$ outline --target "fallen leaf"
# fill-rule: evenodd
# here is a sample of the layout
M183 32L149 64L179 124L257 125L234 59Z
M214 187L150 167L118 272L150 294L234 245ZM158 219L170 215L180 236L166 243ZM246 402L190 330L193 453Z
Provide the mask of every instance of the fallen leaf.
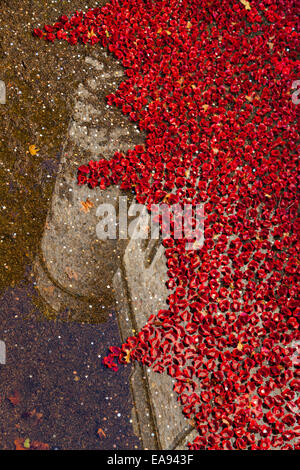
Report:
M88 213L93 206L94 208L94 205L87 197L86 201L81 201L81 204L82 206L80 210L86 213Z
M29 412L29 416L32 418L33 418L39 423L43 418L43 413L39 412L38 413L36 409L33 409L33 410Z
M246 101L252 102L254 100L255 96L255 92L252 92L251 95L247 95L244 97L248 100Z
M246 0L240 0L240 1L244 6L246 10L251 10L251 6L249 2Z
M169 200L172 194L170 193L169 193L165 195L162 201L163 203Z
M272 49L273 51L274 43L272 42L275 38L275 36L271 36L269 39L269 42L267 42L268 45L271 51Z
M18 450L28 450L28 449L24 447L24 440L19 438L14 440L15 449Z
M49 444L44 443L42 442L36 441L32 441L30 448L32 450L48 450L50 449Z
M17 390L13 395L9 396L8 399L13 406L17 406L20 402L20 398L21 398L20 394Z
M22 438L18 438L14 440L15 449L18 450L49 450L50 448L48 444L37 441L33 441L31 442L29 438L24 439Z
M243 345L240 341L237 346L237 349L240 351L244 350L243 349Z
M202 104L202 108L204 109L205 112L208 108L209 110L209 105L205 104L203 106Z
M106 438L106 433L102 430L104 429L100 428L97 430L97 435L98 433L99 438Z
M32 156L34 156L38 153L40 149L37 148L36 145L32 144L34 145L30 145L29 147L29 151Z
M44 292L48 293L48 294L52 295L55 289L55 287L53 286L49 286L47 287L43 287Z
M73 279L78 280L78 274L69 267L66 267L65 270L66 273L69 278L69 279Z
M90 40L92 37L96 37L98 35L96 35L94 30L92 27L91 31L88 32L87 35Z
M23 444L26 449L29 449L30 447L30 440L28 437L26 440L25 438L24 444Z
M155 326L162 326L165 324L162 322L158 321L154 321L153 324Z
M130 363L130 356L131 350L128 350L124 359L126 363Z
M189 21L188 21L186 26L188 30L189 29L192 27L192 23Z

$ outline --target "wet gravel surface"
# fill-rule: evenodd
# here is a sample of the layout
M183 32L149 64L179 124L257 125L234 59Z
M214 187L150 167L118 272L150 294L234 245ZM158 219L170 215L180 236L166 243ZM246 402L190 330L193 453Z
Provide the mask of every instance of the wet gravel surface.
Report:
M76 10L95 5L93 1L25 0L21 2L0 0L0 52L1 68L0 79L6 83L7 103L0 106L0 194L1 198L0 217L1 231L0 250L0 340L5 341L7 352L6 365L0 364L0 449L14 449L16 439L44 442L54 449L133 449L141 447L134 433L131 422L132 401L129 388L130 367L121 367L117 373L103 368L101 360L111 344L118 345L120 341L115 311L108 305L105 323L93 325L47 320L37 299L31 268L37 252L49 207L64 138L71 113L73 96L78 82L85 77L81 65L88 48L81 46L73 48L66 44L46 44L31 37L32 28L45 23L51 24L62 14L69 14ZM34 143L40 150L38 156L31 155L27 148Z
M132 406L128 380L131 368L122 366L117 373L103 368L100 358L105 355L110 344L117 344L120 340L113 309L109 314L109 320L102 325L72 324L57 322L42 321L32 318L37 312L30 299L34 294L29 284L11 289L7 289L0 301L0 337L5 341L7 349L7 363L0 366L1 399L0 406L0 426L1 432L0 449L13 449L15 439L22 438L49 444L50 448L69 449L133 449L139 447L139 441L133 434L132 426L130 422Z

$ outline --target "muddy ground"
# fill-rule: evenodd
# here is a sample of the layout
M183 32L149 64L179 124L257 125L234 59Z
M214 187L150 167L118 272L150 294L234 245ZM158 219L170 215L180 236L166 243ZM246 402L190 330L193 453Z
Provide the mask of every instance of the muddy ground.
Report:
M6 365L0 365L0 449L14 449L16 439L48 443L50 448L69 449L134 449L140 446L138 438L134 434L131 423L132 404L128 382L130 371L129 367L113 372L103 368L101 361L109 345L120 343L115 311L108 302L105 322L97 325L51 321L45 317L42 305L35 288L32 267L44 228L60 159L62 146L73 107L74 94L79 82L85 81L84 57L89 54L90 46L71 46L66 43L50 44L32 37L31 32L34 27L52 23L62 14L68 14L101 3L89 0L62 1L58 0L0 0L0 79L6 84L7 102L0 105L0 227L0 340L5 341L7 350ZM41 150L35 155L31 155L29 145L34 145Z

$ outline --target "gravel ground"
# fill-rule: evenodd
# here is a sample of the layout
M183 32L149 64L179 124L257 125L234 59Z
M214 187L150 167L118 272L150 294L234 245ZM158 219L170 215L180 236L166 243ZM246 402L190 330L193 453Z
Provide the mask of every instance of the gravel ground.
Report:
M42 234L58 168L63 140L71 114L74 94L79 82L85 81L83 61L91 48L81 46L71 47L67 44L47 44L32 37L31 30L38 25L51 24L61 15L95 5L94 1L26 0L22 2L0 0L0 52L1 68L0 79L6 83L7 103L0 106L0 186L1 196L0 219L1 228L0 249L0 339L6 342L7 364L0 366L0 449L14 449L16 439L44 442L52 448L67 449L132 449L140 447L139 440L134 434L130 420L132 405L128 384L130 369L122 367L118 372L109 371L101 366L101 357L106 354L108 345L120 343L115 311L107 305L106 323L95 325L50 321L45 318L42 306L35 289L32 268ZM40 150L37 155L31 155L28 145L36 145Z

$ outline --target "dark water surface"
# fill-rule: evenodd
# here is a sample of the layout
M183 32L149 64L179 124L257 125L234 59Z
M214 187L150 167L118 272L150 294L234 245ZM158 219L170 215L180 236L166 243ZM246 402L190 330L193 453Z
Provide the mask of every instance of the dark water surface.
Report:
M7 364L0 366L1 399L0 404L0 426L1 430L0 449L14 449L14 439L21 438L48 443L51 448L70 449L133 449L139 447L139 440L134 436L132 426L130 422L132 405L128 381L131 367L121 367L116 373L101 366L101 359L107 352L109 345L119 344L120 339L114 311L109 312L109 321L100 325L74 324L34 319L39 314L31 300L34 296L33 287L24 283L23 287L8 288L0 300L0 337L7 345ZM13 405L8 398L17 396L17 404ZM100 427L104 434L100 430L100 438L97 432Z

